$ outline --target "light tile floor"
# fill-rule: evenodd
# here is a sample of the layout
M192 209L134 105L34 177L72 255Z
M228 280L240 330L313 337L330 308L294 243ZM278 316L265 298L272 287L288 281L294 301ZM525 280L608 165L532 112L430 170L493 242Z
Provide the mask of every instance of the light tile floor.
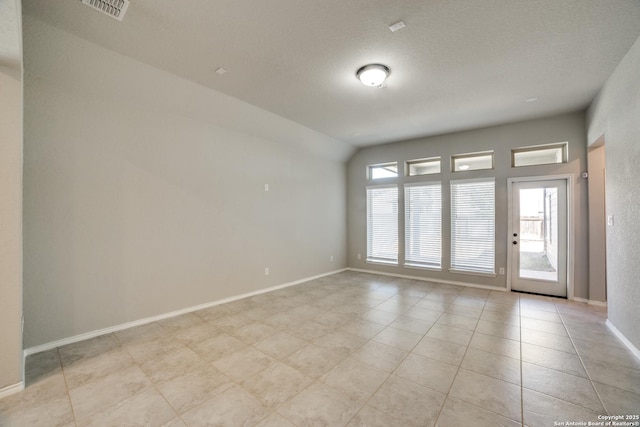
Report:
M352 272L344 272L291 287L69 345L28 357L25 391L0 400L0 426L246 426L492 426L556 426L560 423L598 421L598 415L640 414L640 363L605 326L606 310L560 299L493 291Z

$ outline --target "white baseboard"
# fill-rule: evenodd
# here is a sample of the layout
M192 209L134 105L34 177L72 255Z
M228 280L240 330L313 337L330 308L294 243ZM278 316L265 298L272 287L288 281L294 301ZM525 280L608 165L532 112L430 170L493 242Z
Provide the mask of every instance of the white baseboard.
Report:
M25 358L30 355L53 349L62 346L82 341L103 335L142 325L212 307L218 305L269 292L288 287L293 286L319 278L342 272L348 270L345 268L337 270L270 287L251 292L241 294L231 297L177 310L170 312L137 320L93 331L65 338L25 349L23 353Z
M353 268L347 268L346 270L365 273L388 276L431 282L435 283L448 284L468 287L484 289L496 291L502 291L506 292L508 290L505 288L478 284L466 282L461 282L446 280L428 278L416 276L407 275L392 273L383 272L372 270L361 269Z
M597 306L606 307L607 307L607 302L596 301L578 297L574 297L570 299L577 302L587 303L586 304Z
M609 319L605 320L607 326L614 334L619 339L625 344L638 360L640 360L640 350L636 347L611 323Z
M1 388L0 389L0 398L6 397L13 394L17 393L21 391L25 388L24 383L25 382L21 381L19 383Z

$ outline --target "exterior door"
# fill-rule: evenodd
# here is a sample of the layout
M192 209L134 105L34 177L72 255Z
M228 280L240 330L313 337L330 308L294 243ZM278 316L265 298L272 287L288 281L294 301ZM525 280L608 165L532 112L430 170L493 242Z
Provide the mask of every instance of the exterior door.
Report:
M551 180L519 181L511 183L512 223L510 232L511 262L511 290L563 297L567 297L567 253L568 249L567 181L563 179Z

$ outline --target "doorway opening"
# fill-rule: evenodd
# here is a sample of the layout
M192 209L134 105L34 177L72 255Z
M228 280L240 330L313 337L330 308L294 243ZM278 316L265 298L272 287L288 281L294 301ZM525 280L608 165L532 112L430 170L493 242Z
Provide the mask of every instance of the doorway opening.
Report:
M548 177L533 177L529 178L513 178L509 180L510 214L509 234L510 238L508 287L512 290L567 298L569 281L568 276L569 217L568 200L568 178Z

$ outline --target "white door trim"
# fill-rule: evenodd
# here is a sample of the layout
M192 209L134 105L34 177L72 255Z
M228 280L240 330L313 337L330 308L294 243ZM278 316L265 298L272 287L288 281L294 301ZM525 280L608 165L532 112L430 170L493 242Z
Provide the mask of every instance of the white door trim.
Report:
M511 232L513 224L512 192L514 183L523 182L558 180L565 180L567 185L566 197L567 201L567 299L574 300L574 252L574 228L573 175L569 174L564 174L560 175L535 176L531 177L516 177L507 179L507 195L508 199L507 206L508 210L507 215L508 223L507 242L507 269L506 273L507 281L507 291L512 292L511 274L512 264L512 252L510 248L511 242Z

